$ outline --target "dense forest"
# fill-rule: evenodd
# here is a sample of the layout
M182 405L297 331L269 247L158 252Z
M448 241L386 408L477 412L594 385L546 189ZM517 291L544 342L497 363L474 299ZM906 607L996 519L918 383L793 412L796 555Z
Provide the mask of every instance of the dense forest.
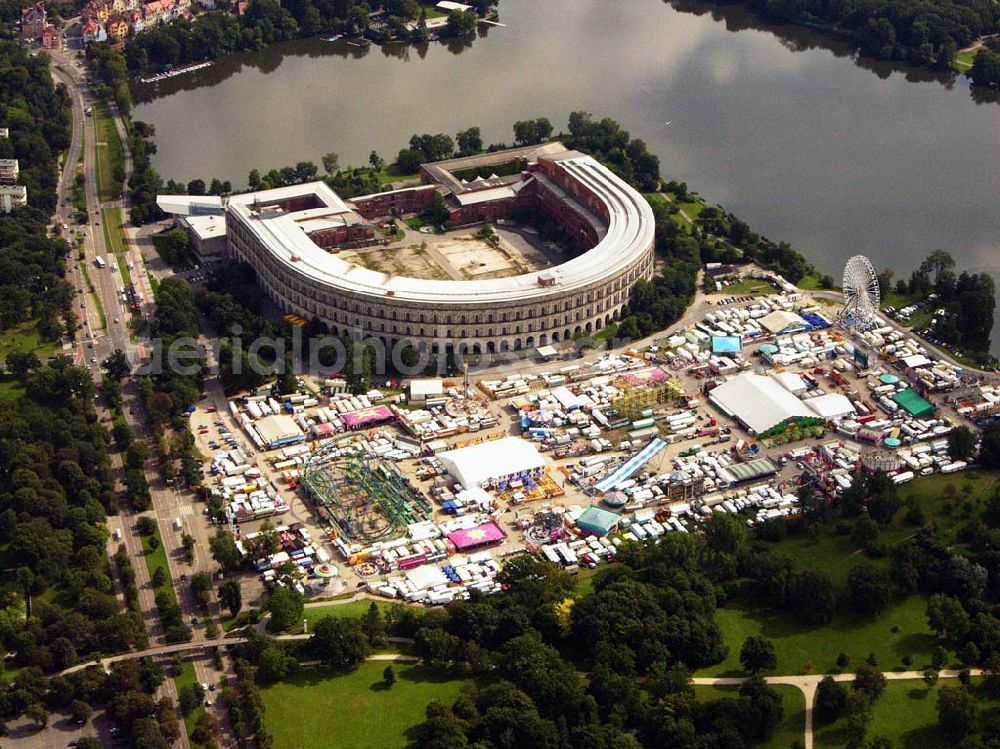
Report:
M978 86L1000 86L1000 39L991 39L986 42L983 47L978 50L975 57L969 74L974 84Z
M0 400L0 545L5 572L0 634L5 650L14 654L15 665L45 670L65 668L88 654L124 651L146 642L141 620L135 613L123 611L115 596L106 548L105 514L114 506L114 481L108 455L107 433L98 421L91 404L94 390L89 373L60 356L48 367L30 361L20 368L25 394L17 400ZM1 702L5 718L25 707Z
M352 0L298 0L283 4L273 0L253 0L242 16L218 13L201 15L191 21L183 20L146 30L132 37L125 46L125 57L130 71L154 70L223 56L234 52L258 50L269 44L300 37L337 33L356 35L363 33L372 25L377 25L388 38L417 41L427 41L427 31L423 23L426 8L414 0L387 0L369 3ZM448 30L451 35L466 36L475 30L475 17L464 13L449 20ZM471 0L470 4L483 15L496 5L496 0ZM406 31L405 24L415 20L419 23L412 32Z
M921 2L906 0L861 0L851 3L832 3L825 0L740 0L740 4L771 17L807 25L831 28L856 40L865 52L878 58L946 68L952 64L958 51L984 35L997 32L1000 27L1000 6L990 0L925 0Z
M933 310L931 329L935 337L968 350L988 359L996 305L994 280L989 273L957 272L955 260L947 251L937 250L926 257L908 279L899 278L894 287L897 294L909 297ZM891 269L880 273L880 282L887 292L893 274Z
M0 140L0 158L19 159L20 173L19 182L27 186L29 206L0 217L0 333L20 323L36 320L41 336L54 341L76 326L72 287L64 280L65 259L70 249L63 240L48 235L48 217L55 209L59 153L69 146L69 100L64 89L52 82L47 55L30 56L16 43L0 41L0 122L10 130L9 138Z

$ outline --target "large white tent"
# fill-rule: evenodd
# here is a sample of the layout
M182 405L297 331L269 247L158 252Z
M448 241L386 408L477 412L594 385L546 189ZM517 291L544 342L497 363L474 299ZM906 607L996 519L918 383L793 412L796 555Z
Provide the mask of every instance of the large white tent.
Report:
M854 415L856 411L852 403L845 395L838 393L828 393L828 394L805 400L806 405L814 411L817 416L827 419L835 419L850 415Z
M758 434L764 432L789 418L797 416L812 417L816 415L802 401L787 390L773 378L754 374L743 374L733 378L713 389L709 395L710 400L725 412L731 415Z
M498 440L489 441L445 452L437 455L450 475L465 488L480 487L490 488L508 480L524 477L536 477L544 471L545 461L532 443L518 437L506 437Z
M781 333L786 331L803 329L806 325L805 321L795 313L785 310L775 310L759 320L760 325L772 333Z

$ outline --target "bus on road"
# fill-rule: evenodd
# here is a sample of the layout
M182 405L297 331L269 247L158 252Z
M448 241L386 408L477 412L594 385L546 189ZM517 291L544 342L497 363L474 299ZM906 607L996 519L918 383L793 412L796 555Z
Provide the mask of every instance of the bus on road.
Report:
M94 262L97 267L102 269L107 266L103 258L97 255Z

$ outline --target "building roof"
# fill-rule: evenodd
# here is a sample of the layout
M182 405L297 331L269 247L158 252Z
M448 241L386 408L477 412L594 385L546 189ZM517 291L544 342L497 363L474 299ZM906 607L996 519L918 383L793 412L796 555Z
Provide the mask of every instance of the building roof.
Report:
M477 487L502 477L511 476L544 468L546 463L532 443L517 437L506 437L440 453L438 456L451 476L465 488Z
M417 379L409 381L409 391L411 397L418 396L422 397L439 395L443 394L444 390L443 380L439 378L433 378L429 379Z
M499 525L492 521L490 521L471 528L460 529L448 534L448 540L452 542L459 551L474 549L485 545L497 543L504 540L507 535Z
M904 358L903 361L904 365L908 368L918 368L927 366L933 363L929 358L921 354L915 354Z
M405 577L410 584L418 591L425 590L440 585L447 585L449 581L443 571L435 565L425 564L409 570L405 573Z
M817 397L808 399L803 402L814 411L817 416L827 419L833 419L838 418L856 413L855 408L847 396L839 393L829 393Z
M742 349L742 341L740 336L712 336L712 351L714 354L727 353L740 353Z
M936 411L935 407L911 388L907 388L896 393L892 398L896 403L911 415L918 418L931 415Z
M466 11L471 10L472 6L450 0L441 0L434 5L438 9L445 11L457 10Z
M577 526L584 530L603 535L606 535L615 529L621 520L621 516L619 514L606 510L595 505L589 505L580 515L576 520Z
M191 215L183 218L183 223L188 226L198 239L203 241L225 236L226 232L226 222L224 216L214 215Z
M760 323L764 328L773 333L779 333L785 330L804 326L805 322L797 315L786 310L775 310L759 320Z
M815 415L804 403L784 388L774 378L752 374L741 374L718 386L710 392L709 399L727 413L733 415L757 433L762 433L788 419L795 416L810 417Z
M302 436L302 431L290 416L283 414L276 414L267 416L254 422L254 426L265 443L269 445Z
M787 390L793 393L803 392L808 389L808 385L800 375L792 372L780 372L771 376L783 387Z
M201 215L221 215L223 211L222 199L218 196L159 195L157 195L157 206L166 213L174 215L192 216Z
M427 304L464 302L471 308L551 297L554 290L566 292L587 288L606 279L613 268L631 265L647 253L652 243L655 223L651 208L641 194L591 157L570 152L558 144L550 144L543 157L553 162L571 179L589 189L606 207L608 221L599 220L577 202L575 206L594 226L599 241L595 246L567 262L544 271L552 277L552 284L540 285L538 272L506 277L465 281L425 279L383 273L359 266L328 252L314 243L298 223L312 214L347 212L349 208L324 182L318 182L232 196L228 200L228 208L270 252L274 262L282 264L308 281L316 281L346 293L385 296ZM255 204L311 195L321 201L325 207L291 212L254 210ZM537 172L533 177L540 180L544 177ZM502 161L510 161L510 151Z

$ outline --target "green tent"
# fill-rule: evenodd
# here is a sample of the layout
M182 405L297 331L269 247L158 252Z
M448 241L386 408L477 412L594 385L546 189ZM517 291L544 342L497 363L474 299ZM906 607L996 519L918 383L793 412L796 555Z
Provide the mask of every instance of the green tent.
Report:
M907 388L893 395L893 400L908 413L912 416L919 418L933 415L937 409L934 406L922 397L911 388Z

